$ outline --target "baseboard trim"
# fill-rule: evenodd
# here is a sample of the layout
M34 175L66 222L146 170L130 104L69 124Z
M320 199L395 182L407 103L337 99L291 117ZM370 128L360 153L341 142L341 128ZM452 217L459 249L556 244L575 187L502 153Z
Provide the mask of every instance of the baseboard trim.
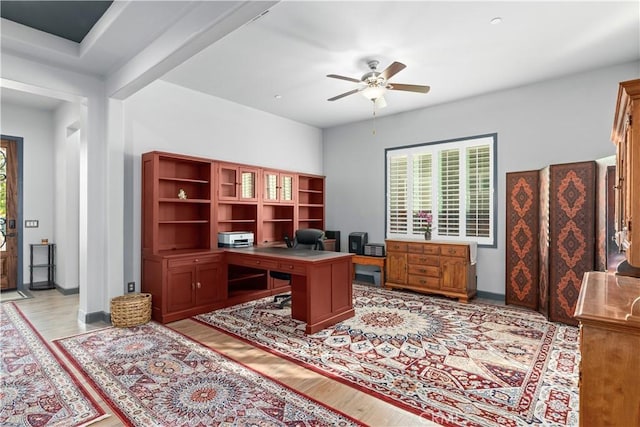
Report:
M64 295L68 295L79 294L79 287L71 288L63 288L56 284L55 286L58 291Z
M85 316L84 323L94 323L103 322L109 324L111 323L111 318L110 313L106 313L103 311L99 311L101 312L86 313Z
M492 300L497 301L499 301L503 303L506 301L505 294L501 294L484 291L477 291L477 297L480 298Z

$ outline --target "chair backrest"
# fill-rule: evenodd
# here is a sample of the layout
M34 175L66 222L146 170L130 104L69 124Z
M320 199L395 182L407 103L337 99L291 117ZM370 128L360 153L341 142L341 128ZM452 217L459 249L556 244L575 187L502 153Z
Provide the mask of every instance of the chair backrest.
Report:
M295 248L305 248L313 250L324 250L324 231L322 230L308 228L310 229L300 229L296 231L295 236L295 240L293 246Z

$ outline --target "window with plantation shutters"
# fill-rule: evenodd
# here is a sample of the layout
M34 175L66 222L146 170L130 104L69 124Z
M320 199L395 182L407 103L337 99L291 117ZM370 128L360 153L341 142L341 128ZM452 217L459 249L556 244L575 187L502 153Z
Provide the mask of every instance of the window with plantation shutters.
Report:
M432 179L432 153L414 155L413 165L412 184L412 226L413 234L422 234L426 226L424 217L421 213L432 215L432 187L431 183Z
M423 238L425 230L430 229L432 239L468 241L475 241L482 246L495 246L495 184L497 133L460 139L434 142L386 150L386 184L387 193L386 204L386 238Z
M460 150L458 149L440 150L439 155L438 207L437 214L438 236L460 236Z
M388 192L387 229L394 233L403 234L407 232L407 211L408 202L407 198L408 194L407 181L407 156L402 155L391 158L388 163Z
M466 225L466 236L483 237L490 237L491 195L491 154L488 146L475 146L467 148L467 176Z

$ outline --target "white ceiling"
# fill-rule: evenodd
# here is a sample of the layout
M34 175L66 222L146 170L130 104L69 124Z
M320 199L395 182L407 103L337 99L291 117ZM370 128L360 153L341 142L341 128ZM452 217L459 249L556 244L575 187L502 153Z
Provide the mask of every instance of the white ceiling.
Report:
M364 1L344 2L283 1L271 7L267 14L239 28L166 74L163 80L321 128L371 118L372 102L357 94L332 102L326 99L357 87L355 83L325 77L331 73L358 78L367 71L366 60L378 59L381 70L394 61L403 62L408 67L392 78L392 82L432 86L428 94L394 91L385 95L388 106L376 113L381 116L429 106L605 66L640 60L640 1L565 1L432 2ZM114 2L115 10L110 10L98 24L101 32L94 32L92 46L84 42L86 54L73 56L56 54L56 50L69 44L45 40L43 34L20 43L25 37L6 37L4 19L2 48L106 77L179 19L197 2L142 2ZM501 25L489 24L493 17L502 17Z

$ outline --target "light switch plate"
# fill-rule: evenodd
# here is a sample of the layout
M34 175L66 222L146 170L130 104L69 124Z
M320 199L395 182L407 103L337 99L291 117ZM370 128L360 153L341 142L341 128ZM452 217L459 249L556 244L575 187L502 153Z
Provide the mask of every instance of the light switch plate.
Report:
M25 228L38 228L39 226L39 221L37 220L25 220Z

